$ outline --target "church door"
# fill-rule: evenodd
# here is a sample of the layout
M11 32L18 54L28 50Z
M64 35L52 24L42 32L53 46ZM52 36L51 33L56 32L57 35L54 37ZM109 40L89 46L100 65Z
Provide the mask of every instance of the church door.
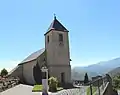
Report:
M61 83L65 83L65 73L63 71L61 74Z

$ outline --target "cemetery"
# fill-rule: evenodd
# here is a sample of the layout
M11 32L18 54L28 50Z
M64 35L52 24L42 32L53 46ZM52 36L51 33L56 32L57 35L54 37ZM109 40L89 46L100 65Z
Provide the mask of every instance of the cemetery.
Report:
M12 77L10 78L4 77L0 77L0 93L4 91L17 85L18 85L20 80L19 79L19 78Z

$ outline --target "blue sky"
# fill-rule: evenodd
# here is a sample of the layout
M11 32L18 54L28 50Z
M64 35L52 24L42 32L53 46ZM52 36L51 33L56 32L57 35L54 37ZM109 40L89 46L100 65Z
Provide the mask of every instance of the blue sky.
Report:
M38 50L44 47L44 34L49 26L53 19L53 14L55 13L57 17L58 20L71 32L69 32L70 44L70 51L72 62L71 61L72 66L85 66L90 64L94 64L100 61L103 61L112 59L120 56L120 5L119 7L120 1L118 0L58 0L60 1L52 0L0 0L0 55L0 69L4 67L8 69L12 69L13 68L21 61L33 52Z

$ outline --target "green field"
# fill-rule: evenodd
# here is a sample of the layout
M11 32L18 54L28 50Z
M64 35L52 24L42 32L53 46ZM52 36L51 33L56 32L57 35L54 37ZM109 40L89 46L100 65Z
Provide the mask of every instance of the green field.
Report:
M87 89L87 95L91 95L90 88L89 86ZM97 87L92 87L92 93L95 93L97 89Z
M43 88L42 85L34 85L34 88L33 86L32 92L41 92ZM57 87L57 91L63 90L63 88L61 87Z
M32 92L41 92L43 87L41 86L43 85L34 85Z

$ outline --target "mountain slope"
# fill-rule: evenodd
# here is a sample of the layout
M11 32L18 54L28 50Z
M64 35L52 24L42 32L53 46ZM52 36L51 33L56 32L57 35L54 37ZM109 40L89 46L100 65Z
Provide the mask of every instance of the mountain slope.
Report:
M110 74L110 72L115 73L120 72L119 70L120 68L116 68L119 67L120 67L120 58L115 58L117 59L113 59L108 61L103 61L96 64L91 65L84 67L75 67L73 68L72 77L77 78L81 77L82 80L84 77L85 72L88 72L88 74L91 78L91 76L95 76L99 74L99 75L104 74L109 72ZM113 70L114 69L116 70ZM112 70L114 71L111 71Z
M71 74L72 80L84 80L84 78L86 71L82 69L81 69L78 67L74 68L72 70L72 76ZM87 72L89 79L91 79L91 77L98 75L97 73L93 72Z
M107 73L110 74L111 77L113 77L119 74L120 74L120 67L118 67L114 69Z

